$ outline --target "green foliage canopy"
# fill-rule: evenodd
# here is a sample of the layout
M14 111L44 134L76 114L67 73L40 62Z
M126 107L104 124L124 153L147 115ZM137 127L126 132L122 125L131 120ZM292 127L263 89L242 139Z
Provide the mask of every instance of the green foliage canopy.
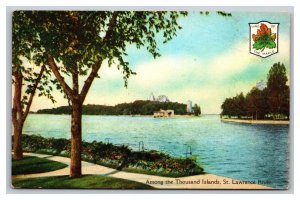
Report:
M286 106L288 105L289 107L289 88L286 84L288 80L286 74L286 69L284 65L285 64L277 63L273 64L268 74L268 79L267 83L268 89L268 104L270 108L270 111L274 114L282 113L283 110L287 110Z
M284 117L289 118L289 114L290 90L288 85L286 85L287 81L286 70L284 64L276 63L270 68L268 75L267 84L267 88L260 90L254 86L251 91L247 93L246 98L242 93L231 98L226 98L222 104L221 107L222 110L221 115L226 115L230 117L262 119L265 119L272 116L273 119L278 118Z
M29 104L29 108L36 90L39 91L39 96L46 96L54 103L55 101L52 95L53 88L49 82L51 76L50 69L46 68L44 64L40 58L42 50L40 45L33 45L38 42L37 38L33 37L31 28L34 26L33 22L26 18L23 12L18 12L14 12L12 22L12 72L13 78L12 83L15 84L16 78L21 79L22 84L26 90L22 93L21 104L23 109ZM24 65L27 63L27 66Z
M165 42L171 40L176 34L176 30L181 28L177 22L177 18L181 15L186 16L187 12L169 12L165 11L157 12L152 12L116 11L114 12L108 11L18 11L13 14L18 16L26 25L31 34L26 34L21 37L26 38L27 42L38 51L32 59L39 63L47 63L47 55L51 55L60 65L59 70L67 75L74 73L81 75L87 75L89 69L93 68L93 65L106 59L110 65L116 63L122 71L124 75L125 85L127 85L127 80L130 75L135 73L129 67L129 63L125 60L126 54L126 46L134 43L138 49L145 46L155 59L159 55L155 38L156 34L162 33Z
M196 103L193 107L193 112L195 116L197 116L201 115L201 110L200 105L199 107Z

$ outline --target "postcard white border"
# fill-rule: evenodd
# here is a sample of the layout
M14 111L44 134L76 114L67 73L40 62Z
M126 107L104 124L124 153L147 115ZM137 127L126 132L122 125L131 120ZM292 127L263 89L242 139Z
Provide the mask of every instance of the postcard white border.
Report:
M131 191L123 190L102 190L98 191L90 190L87 191L83 190L48 190L44 191L38 190L26 190L20 193L28 193L51 194L58 193L62 194L70 193L75 194L82 193L86 194L97 193L105 193L109 194L116 193L125 193L129 194L134 193L138 193L142 194L147 193L151 193L162 194L166 193L181 194L189 193L196 194L200 193L211 194L248 194L252 193L259 194L265 193L263 194L293 193L294 191L293 177L298 173L294 172L294 147L299 149L299 145L295 144L300 140L296 140L299 136L294 135L294 128L299 131L299 125L293 123L295 119L299 119L298 114L293 112L293 110L299 110L298 106L294 104L294 100L299 103L299 94L293 92L295 85L299 85L299 79L293 78L300 75L299 68L294 69L294 57L294 37L293 35L294 31L293 27L294 21L294 11L293 7L211 7L196 7L193 4L193 7L186 6L180 7L159 7L159 9L166 10L164 9L172 10L176 9L185 10L197 10L197 8L212 10L222 10L231 12L238 11L251 11L274 12L284 10L291 13L291 23L292 27L291 32L291 92L292 96L291 101L291 106L292 110L291 115L291 143L290 147L291 151L290 176L291 187L289 190L279 191L275 190L269 191L241 191L231 190L227 191L219 190L209 190L211 191L201 190L194 191L188 190L178 190L166 191L148 190L144 191L138 190ZM9 32L10 24L9 17L12 10L26 9L30 10L35 9L43 9L47 10L51 9L62 10L69 9L90 10L101 9L105 10L110 9L119 9L122 7L68 7L58 7L48 6L47 3L41 5L46 7L37 6L21 7L18 5L36 5L33 0L29 0L24 3L16 1L12 1L1 7L1 16L3 20L6 16L6 38L1 36L3 44L7 42L6 49L2 47L1 56L5 59L1 59L1 63L9 69L11 65L10 46L10 36ZM11 132L11 123L10 119L11 107L11 83L10 85L11 74L9 70L4 71L2 66L2 71L1 83L6 86L6 99L1 98L1 111L6 110L5 115L1 114L1 124L4 128L6 124L6 140L1 140L1 152L10 152L10 137L7 137ZM8 184L3 192L3 185L9 182L11 177L9 172L10 164L7 153L3 158L3 153L0 155L3 162L6 158L6 167L7 171L1 177L6 177L6 183L1 180L1 196L6 193L10 193L9 186ZM157 11L157 7L125 7L125 9L147 10L151 9ZM120 4L116 4L117 1L113 0L114 1L109 1L110 5L133 5L124 3L129 1L124 1ZM87 1L79 3L72 0L72 5L84 5ZM70 3L63 2L61 2L56 5L65 6ZM251 5L259 5L259 1L251 1ZM160 6L165 4L153 2L153 0L151 5L156 5ZM175 1L176 6L184 5L178 1ZM244 198L238 195L230 199ZM234 5L240 5L239 1L230 1L235 2ZM212 198L205 195L200 198ZM279 197L271 195L273 199L277 199ZM295 46L295 53L300 51ZM295 183L296 189L300 185ZM7 59L3 56L5 51ZM58 2L59 1L53 0L52 3ZM271 4L275 6L279 4L273 3ZM8 6L17 6L15 7L3 7ZM51 195L51 199L56 197ZM102 5L108 5L106 2ZM207 3L203 3L203 5L208 5ZM139 2L137 6L141 6ZM295 165L299 167L299 163ZM255 199L255 195L251 197ZM20 195L19 198L24 199ZM108 197L100 197L103 198L110 198ZM299 27L297 31L299 33Z

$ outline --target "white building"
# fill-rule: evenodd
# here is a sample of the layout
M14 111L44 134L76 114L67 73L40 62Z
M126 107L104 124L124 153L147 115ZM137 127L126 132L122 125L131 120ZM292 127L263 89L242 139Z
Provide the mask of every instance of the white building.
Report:
M174 110L166 110L160 109L160 111L153 112L155 113L153 115L155 118L160 117L174 117Z
M153 101L166 102L170 102L170 101L166 95L159 95L156 99L153 93L152 92L148 98L148 100Z
M153 101L155 101L155 97L153 93L151 93L148 99L148 100Z
M192 113L193 109L192 108L192 101L188 100L187 103L187 111L186 109L187 113Z
M159 95L156 100L156 101L163 102L170 102L170 101L167 96L163 95Z
M264 81L262 80L256 83L256 88L260 90L262 90L266 88L267 87L267 83Z

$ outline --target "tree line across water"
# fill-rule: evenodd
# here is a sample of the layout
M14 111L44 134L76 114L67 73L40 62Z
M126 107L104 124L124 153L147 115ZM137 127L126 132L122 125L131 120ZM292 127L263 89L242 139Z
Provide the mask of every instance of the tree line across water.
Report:
M137 100L131 103L126 103L118 104L114 106L100 105L93 105L89 104L83 106L82 110L82 114L89 115L153 115L154 111L158 111L161 109L167 110L169 109L174 110L175 114L182 115L187 114L186 107L188 106L185 104L174 102L163 102L144 100ZM62 106L57 108L47 109L38 110L37 113L42 114L71 114L72 110L71 106Z
M267 79L267 88L261 89L254 87L245 96L242 92L234 97L228 98L225 99L221 106L222 111L221 113L221 117L232 117L242 119L240 118L263 119L289 119L290 112L289 111L290 93L290 89L287 83L286 69L284 65L285 64L275 63L269 71Z

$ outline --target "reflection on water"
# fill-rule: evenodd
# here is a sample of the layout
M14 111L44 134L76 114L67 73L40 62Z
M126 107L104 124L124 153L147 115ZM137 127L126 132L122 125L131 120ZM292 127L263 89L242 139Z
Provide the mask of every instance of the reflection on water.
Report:
M288 135L289 129L288 125L259 125L228 123L220 122L219 116L215 115L205 115L198 118L163 118L141 117L119 116L83 116L83 139L87 141L105 141L107 137L111 143L118 144L127 144L133 149L138 149L138 142L143 141L146 149L154 149L166 152L174 156L185 157L187 145L191 146L192 150L192 154L197 156L197 160L204 168L206 172L242 180L270 181L269 187L284 188L288 186L288 164L287 166L289 152L288 143ZM26 122L24 129L24 134L38 134L44 137L66 138L70 138L70 116L64 115L50 115L30 114Z

